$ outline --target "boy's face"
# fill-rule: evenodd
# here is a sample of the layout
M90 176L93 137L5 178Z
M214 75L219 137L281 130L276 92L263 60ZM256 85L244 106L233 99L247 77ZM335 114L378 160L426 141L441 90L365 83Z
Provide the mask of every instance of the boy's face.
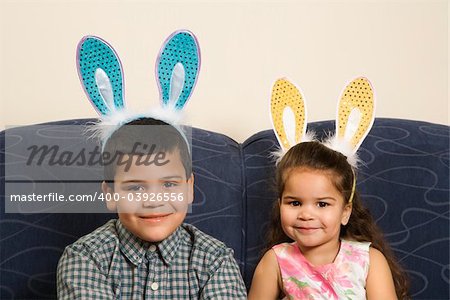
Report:
M108 210L117 211L121 223L131 232L143 240L151 242L158 242L163 240L173 233L184 220L186 215L189 204L193 202L193 187L194 177L186 178L186 173L180 157L179 151L175 150L171 153L166 151L164 160L167 164L159 165L153 163L146 165L141 163L153 161L154 156L128 156L132 161L128 168L124 165L116 167L113 189L103 182L102 187L104 193L112 193L111 200L107 202Z

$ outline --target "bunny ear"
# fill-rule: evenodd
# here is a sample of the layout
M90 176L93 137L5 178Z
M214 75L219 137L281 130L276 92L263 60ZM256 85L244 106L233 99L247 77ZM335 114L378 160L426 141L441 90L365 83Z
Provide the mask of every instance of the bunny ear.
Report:
M342 140L351 145L354 154L360 146L370 130L374 121L374 117L375 103L373 90L369 80L363 77L359 77L348 84L342 94L339 102L336 123L336 134L338 139Z
M156 61L156 68L157 78L163 108L168 107L180 110L183 108L191 95L197 80L200 68L200 51L198 43L195 37L190 31L183 30L175 32L164 42Z
M105 41L98 37L92 36L85 36L79 43L77 49L77 66L79 77L85 92L92 104L99 114L103 115L107 115L116 110L123 108L123 95L124 87L122 67L119 59L113 48Z
M282 149L286 151L291 147L300 142L304 139L306 132L306 120L307 118L306 107L301 93L297 87L286 79L278 79L273 86L271 100L271 117L275 134Z

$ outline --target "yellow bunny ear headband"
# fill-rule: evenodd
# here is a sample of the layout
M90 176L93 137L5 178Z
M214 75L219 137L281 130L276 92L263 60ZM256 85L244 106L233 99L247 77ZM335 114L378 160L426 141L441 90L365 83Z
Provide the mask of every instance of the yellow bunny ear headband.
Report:
M359 77L350 82L345 88L338 102L336 121L336 133L322 143L326 146L345 155L349 164L354 168L357 168L359 159L358 158L357 151L373 125L374 119L375 102L373 89L367 78ZM305 101L300 89L288 80L283 78L276 81L272 89L271 104L271 118L275 134L281 147L280 151L275 153L278 162L287 151L293 146L299 143L314 140L314 133L306 131L307 123L307 117Z

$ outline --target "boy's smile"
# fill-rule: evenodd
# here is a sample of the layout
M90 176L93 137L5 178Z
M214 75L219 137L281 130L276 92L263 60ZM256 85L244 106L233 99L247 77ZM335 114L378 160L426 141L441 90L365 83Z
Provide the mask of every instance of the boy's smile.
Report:
M153 223L157 223L163 221L169 216L172 214L150 214L148 215L142 216L138 216L139 218L145 222Z
M159 242L171 235L184 220L189 205L193 199L193 176L186 178L185 170L178 150L166 153L167 163L161 166L155 165L141 165L133 163L127 171L124 166L118 166L114 179L114 190L105 183L101 184L104 193L114 193L113 199L120 199L116 201L112 200L107 203L108 209L118 212L119 219L126 229L143 240L150 242ZM140 157L132 156L133 161L137 161Z

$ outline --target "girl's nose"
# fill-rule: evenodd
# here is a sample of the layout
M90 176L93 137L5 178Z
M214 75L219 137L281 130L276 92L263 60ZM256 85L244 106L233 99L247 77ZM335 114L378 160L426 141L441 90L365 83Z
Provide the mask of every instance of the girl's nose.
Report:
M301 207L298 213L297 218L298 219L304 221L306 221L314 219L314 216L311 210L311 209L306 206L302 206L304 207Z

